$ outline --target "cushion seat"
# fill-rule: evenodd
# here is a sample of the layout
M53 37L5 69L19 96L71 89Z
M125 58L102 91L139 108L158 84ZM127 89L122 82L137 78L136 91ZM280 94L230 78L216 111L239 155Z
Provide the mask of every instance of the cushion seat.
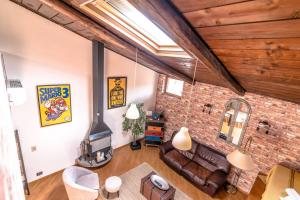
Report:
M118 176L114 176L107 178L105 182L105 187L106 191L109 191L107 192L113 193L118 192L122 184L122 182L121 178L117 177Z
M181 171L182 168L191 161L191 160L186 157L177 151L177 150L174 149L165 154L165 160L171 165L179 171Z
M198 164L192 161L183 167L182 172L184 176L197 184L202 185L204 185L205 184L207 179L212 173L212 172Z
M98 198L99 192L99 178L98 174L94 172L84 168L75 166L72 166L65 169L62 175L63 181L67 192L68 198L70 200L94 200Z
M77 184L82 186L96 190L100 189L99 188L99 183L98 174L96 173L92 173L90 174L84 175L78 178L76 181Z

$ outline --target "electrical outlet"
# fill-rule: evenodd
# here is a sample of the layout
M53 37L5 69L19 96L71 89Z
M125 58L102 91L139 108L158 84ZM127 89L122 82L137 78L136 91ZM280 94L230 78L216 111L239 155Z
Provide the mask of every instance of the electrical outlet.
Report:
M41 176L43 173L43 171L39 171L41 172L37 172L36 175L37 176Z
M31 150L32 152L36 151L36 146L31 146Z

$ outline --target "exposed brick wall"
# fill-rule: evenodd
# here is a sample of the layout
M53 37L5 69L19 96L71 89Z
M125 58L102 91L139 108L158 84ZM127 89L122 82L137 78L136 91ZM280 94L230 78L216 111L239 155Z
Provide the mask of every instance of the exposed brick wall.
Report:
M221 118L226 102L232 98L242 98L249 102L252 111L248 125L245 134L243 142L251 135L254 140L251 147L251 154L258 168L252 172L243 172L239 182L238 187L245 192L249 192L259 171L265 173L269 171L272 166L278 163L284 163L300 171L300 105L281 100L259 95L251 93L247 93L241 97L234 93L230 90L225 88L201 83L195 85L191 101L191 108L189 113L187 126L189 129L192 137L215 148L220 150L227 154L236 148L228 144L223 140L217 138L217 134ZM187 108L191 86L185 82L183 96L180 98L171 96L162 92L164 87L166 77L160 74L158 85L156 107L156 111L164 111L167 122L166 123L167 130L166 137L168 139L174 130L177 130L184 125L184 120L187 112ZM271 130L269 135L257 132L256 128L260 120L267 120L271 125ZM207 103L213 104L212 114L202 113L203 105Z

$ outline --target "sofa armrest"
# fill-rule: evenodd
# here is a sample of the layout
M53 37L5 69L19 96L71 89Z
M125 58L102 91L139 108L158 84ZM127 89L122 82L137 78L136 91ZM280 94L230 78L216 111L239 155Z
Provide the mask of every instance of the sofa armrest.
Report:
M226 183L227 179L227 174L224 172L220 170L217 170L215 171L209 176L207 180L207 184L213 185L214 187L218 188L222 186Z
M173 146L171 140L168 141L159 146L160 150L161 153L164 154L165 154L175 148Z

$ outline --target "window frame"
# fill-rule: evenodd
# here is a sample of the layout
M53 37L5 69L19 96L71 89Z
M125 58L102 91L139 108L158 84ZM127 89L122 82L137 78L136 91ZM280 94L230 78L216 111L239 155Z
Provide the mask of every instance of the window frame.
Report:
M84 4L79 8L90 14L92 18L96 20L106 24L111 28L122 34L126 37L128 37L131 41L140 45L152 53L157 56L173 57L184 58L191 58L192 56L178 45L179 44L173 45L160 45L155 42L150 36L146 34L137 27L134 22L129 19L122 13L116 9L104 0L97 0L90 3ZM158 26L158 28L163 32Z
M184 83L186 83L182 80L172 77L167 76L165 80L164 91L164 93L170 96L176 97L178 98L182 98L184 89ZM183 82L182 93L181 91L181 96L179 95L168 92L167 93L167 89L168 81L169 79L173 79L176 80L181 81Z

